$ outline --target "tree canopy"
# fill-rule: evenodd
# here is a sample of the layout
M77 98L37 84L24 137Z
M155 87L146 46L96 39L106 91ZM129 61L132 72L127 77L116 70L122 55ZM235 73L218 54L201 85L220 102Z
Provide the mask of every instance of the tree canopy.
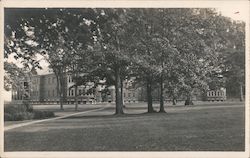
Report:
M164 98L166 89L170 96L174 98L181 94L186 96L186 104L192 104L191 96L194 89L206 90L229 85L236 81L238 82L233 85L240 87L244 86L244 70L245 49L244 40L245 34L244 29L246 25L242 22L236 22L217 13L215 9L199 8L147 8L143 9L135 8L59 8L42 8L20 9L9 8L5 9L4 46L4 55L6 59L12 53L16 59L22 59L25 66L32 69L41 67L35 57L38 54L42 55L49 63L53 71L57 75L58 91L61 101L61 109L63 100L66 96L64 87L65 83L65 74L72 73L78 81L75 85L83 85L89 80L94 80L97 85L99 80L105 80L107 85L114 85L116 93L116 114L122 114L123 95L123 81L133 76L136 81L144 83L147 89L148 112L153 112L152 99L152 90L159 86L161 92L160 103L161 111L164 111ZM8 69L8 64L4 69ZM223 81L219 79L223 77Z

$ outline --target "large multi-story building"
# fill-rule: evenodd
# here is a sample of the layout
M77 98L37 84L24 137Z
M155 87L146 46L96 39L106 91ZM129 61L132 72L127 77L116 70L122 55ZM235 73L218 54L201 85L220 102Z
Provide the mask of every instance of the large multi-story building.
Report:
M55 74L48 74L46 75L35 75L30 77L26 77L24 80L20 81L19 86L12 90L12 100L24 100L27 95L31 102L33 103L54 104L59 103L59 97L57 91L57 82ZM70 104L74 104L76 96L77 94L77 100L78 104L94 104L98 102L115 102L115 90L114 86L106 87L106 84L101 84L94 88L93 89L94 83L90 82L85 85L79 86L77 87L77 91L75 90L73 78L70 74L67 74L65 78L66 82L65 88L66 92L65 103ZM143 101L147 101L146 95L147 96L145 87L138 87L133 83L133 79L129 80L125 80L123 83L123 99L124 103L133 103ZM206 98L202 97L201 93L199 90L193 94L193 100L201 100L216 101L220 100L222 101L226 100L226 93L225 89L221 89L214 91L207 91ZM152 91L153 101L159 101L160 92L158 87ZM180 96L177 100L185 100L185 96ZM165 98L169 101L169 97Z
M29 87L29 98L31 102L36 103L49 103L47 104L59 103L59 97L57 91L57 80L55 74L48 74L44 75L34 75L27 79L23 80L18 88L12 90L12 100L23 100L24 89L23 85L28 83ZM74 82L72 77L69 73L65 78L66 82L66 98L65 100L67 104L75 104L75 97L77 94L77 100L79 104L84 104L88 103L93 104L97 102L115 102L115 90L114 86L106 87L106 85L100 84L94 90L92 81L86 84L87 85L78 86L75 92ZM142 88L135 88L131 81L132 80L125 80L123 87L123 98L125 103L137 102L142 100L139 94L141 89ZM107 91L104 92L105 87Z

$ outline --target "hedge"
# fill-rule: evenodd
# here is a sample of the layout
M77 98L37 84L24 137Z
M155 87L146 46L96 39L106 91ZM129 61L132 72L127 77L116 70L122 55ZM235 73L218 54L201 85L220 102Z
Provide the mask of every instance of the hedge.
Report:
M5 105L4 108L4 120L7 121L18 121L34 119L42 119L46 118L55 117L54 112L50 111L38 111L27 109L26 105L21 104L18 104L14 105Z

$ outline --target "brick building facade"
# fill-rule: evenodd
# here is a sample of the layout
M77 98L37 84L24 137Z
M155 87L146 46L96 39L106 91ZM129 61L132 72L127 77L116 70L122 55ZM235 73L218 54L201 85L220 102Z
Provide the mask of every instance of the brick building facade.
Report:
M32 76L29 80L24 81L20 81L20 86L12 90L12 100L23 100L24 98L23 96L25 91L24 88L24 82L29 85L28 89L28 93L30 94L29 98L32 103L51 104L59 103L59 97L57 91L57 82L55 74L48 74L46 75L36 75ZM75 104L75 95L79 96L77 98L78 104L94 104L100 102L115 102L115 90L114 86L106 87L103 85L99 85L91 92L86 94L86 92L94 86L93 83L89 82L84 86L78 86L77 93L72 85L75 85L71 75L68 74L65 78L66 80L66 95L65 104ZM133 79L129 80L125 80L123 84L123 99L124 103L134 103L144 101L142 102L147 102L147 92L145 87L138 87L133 83ZM226 92L224 88L220 90L212 91L207 91L206 97L204 98L199 90L194 93L192 99L195 100L199 100L218 101L216 100L225 101L226 99ZM160 92L159 88L155 88L152 93L153 101L159 101ZM185 100L185 96L179 96L178 100ZM172 100L166 96L166 101ZM106 88L109 90L105 92L102 91ZM27 86L26 89L27 92Z
M107 88L109 92L104 96L102 91L105 87L105 85L100 85L95 88L92 93L85 94L94 84L90 82L83 86L78 86L77 93L72 85L75 85L71 75L68 75L65 77L66 81L66 89L67 93L66 102L68 104L74 104L75 100L75 95L78 95L78 104L94 104L98 102L115 102L115 89L113 85ZM57 82L55 74L47 74L45 75L33 75L29 81L21 81L22 83L27 82L29 83L30 95L30 101L33 103L41 103L50 104L59 103L59 97L57 91ZM126 80L123 85L123 98L125 103L129 103L141 101L139 93L141 88L135 88L131 83L131 79L130 81ZM17 88L12 90L12 100L23 100L23 84Z

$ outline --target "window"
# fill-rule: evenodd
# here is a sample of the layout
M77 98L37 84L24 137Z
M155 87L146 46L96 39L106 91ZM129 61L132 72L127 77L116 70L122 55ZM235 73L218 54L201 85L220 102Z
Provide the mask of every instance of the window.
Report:
M135 97L135 93L133 93L133 97Z
M53 83L55 83L55 77L53 77L52 82Z
M71 92L71 96L74 96L74 90L72 88Z
M79 94L80 96L82 92L80 88L79 90Z
M23 82L24 86L24 89L28 89L29 87L28 82Z
M70 96L70 90L68 90L68 96Z
M68 81L70 84L70 77L69 75Z
M130 97L130 95L132 94L128 93L128 97Z

